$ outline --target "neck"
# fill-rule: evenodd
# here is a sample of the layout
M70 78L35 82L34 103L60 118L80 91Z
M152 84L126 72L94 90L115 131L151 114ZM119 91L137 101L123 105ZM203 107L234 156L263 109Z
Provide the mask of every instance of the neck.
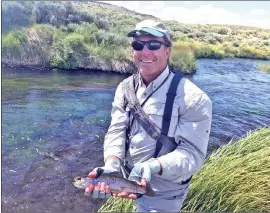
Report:
M165 68L160 71L155 73L155 74L150 75L146 75L141 72L140 73L140 74L145 85L147 86L153 81L165 70L167 65L166 64Z

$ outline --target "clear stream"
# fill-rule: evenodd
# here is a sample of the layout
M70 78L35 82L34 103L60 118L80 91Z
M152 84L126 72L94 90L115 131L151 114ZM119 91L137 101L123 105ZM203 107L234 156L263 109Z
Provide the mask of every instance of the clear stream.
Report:
M89 197L85 196L83 191L74 187L72 183L74 176L86 176L94 167L102 165L103 158L102 149L104 136L110 123L110 111L115 89L118 83L127 77L119 74L81 71L44 71L25 69L18 69L2 67L2 184L2 212L90 212L97 211L101 201L93 200ZM235 140L245 135L248 131L270 125L270 73L259 71L257 69L258 64L270 64L270 61L244 60L213 60L206 59L198 61L196 74L187 77L207 93L213 102L213 119L208 154L215 148L227 143L231 139Z

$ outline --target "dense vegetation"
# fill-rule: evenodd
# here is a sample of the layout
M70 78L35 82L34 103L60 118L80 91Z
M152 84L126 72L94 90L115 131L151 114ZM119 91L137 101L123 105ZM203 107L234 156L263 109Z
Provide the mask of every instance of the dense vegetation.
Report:
M262 71L270 72L270 65L265 65L267 64L258 66L258 69Z
M59 68L70 69L82 68L124 72L133 72L136 70L129 47L129 42L126 36L127 32L134 28L136 23L149 18L159 20L155 17L141 14L119 7L103 3L93 2L41 2L27 1L13 2L3 1L2 6L2 62L14 66L34 66L34 65L46 67L50 66ZM209 25L195 25L181 24L175 21L164 21L170 29L174 44L171 61L172 66L188 72L196 70L195 63L197 58L217 58L230 57L262 59L270 59L270 30L261 29L252 27Z
M198 173L194 175L187 198L183 205L182 211L185 212L270 212L270 206L269 202L270 198L270 128L264 128L247 134L247 136L234 143L232 142L220 148L210 155L202 169ZM103 204L99 210L101 212L130 212L136 210L135 202L127 199L111 198Z

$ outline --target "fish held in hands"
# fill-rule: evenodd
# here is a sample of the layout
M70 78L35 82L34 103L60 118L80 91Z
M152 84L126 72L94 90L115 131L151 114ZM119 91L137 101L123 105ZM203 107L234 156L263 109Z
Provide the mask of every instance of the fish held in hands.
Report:
M103 182L110 187L110 192L118 194L116 193L124 192L136 194L145 195L153 197L156 195L152 188L151 188L149 184L145 187L138 184L137 182L128 180L115 173L110 173L108 174L102 174L98 177L97 178L93 178L85 177L86 178L80 177L75 177L74 180L73 185L78 188L84 189L88 186L91 185L95 185L99 182Z

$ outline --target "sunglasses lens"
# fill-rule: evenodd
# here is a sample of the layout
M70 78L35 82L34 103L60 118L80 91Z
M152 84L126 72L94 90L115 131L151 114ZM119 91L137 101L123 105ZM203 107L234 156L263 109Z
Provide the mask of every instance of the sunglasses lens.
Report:
M134 50L139 51L143 50L144 46L144 43L140 41L134 41L133 43L132 41L132 46Z
M136 40L137 41L133 41L132 44L133 49L137 51L142 51L144 47L144 44L146 44L148 49L151 50L156 50L160 49L160 48L162 44L163 43L155 40L147 41L147 42Z
M160 49L161 45L161 43L154 41L150 41L152 42L149 42L147 46L149 50L156 50Z

